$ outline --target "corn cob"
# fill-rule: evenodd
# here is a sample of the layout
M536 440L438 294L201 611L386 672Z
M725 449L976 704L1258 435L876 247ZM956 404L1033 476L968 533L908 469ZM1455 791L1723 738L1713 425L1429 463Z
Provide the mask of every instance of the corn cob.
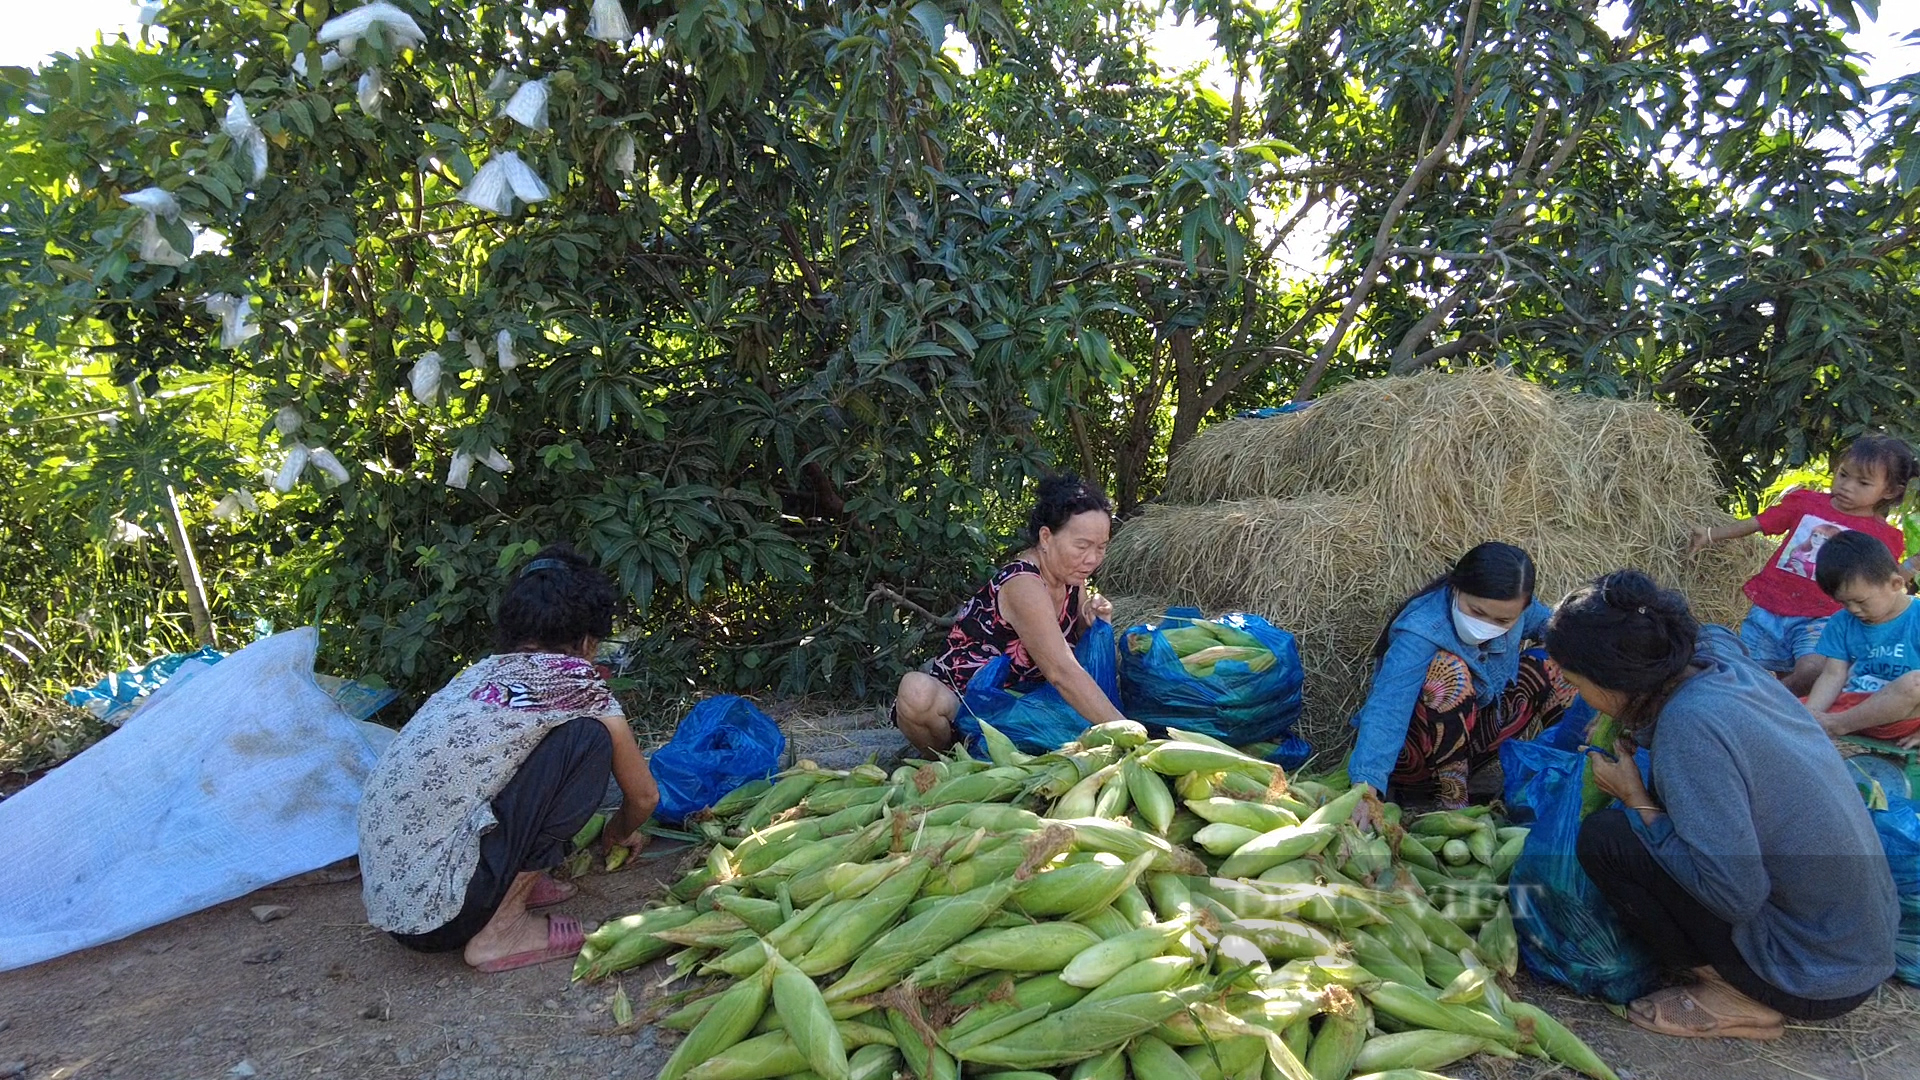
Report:
M945 1049L930 1041L915 1027L909 1017L899 1009L890 1008L886 1010L888 1025L895 1036L897 1047L903 1058L908 1072L922 1080L959 1080L959 1069L956 1061Z
M887 808L883 800L873 800L846 807L838 811L818 817L822 837L833 836L863 828L881 817ZM867 790L887 791L886 787Z
M1285 1028L1281 1036L1283 1043L1295 1059L1304 1063L1309 1052L1314 1038L1311 1025L1312 1015L1303 1015Z
M822 837L820 819L793 819L751 834L735 847L730 857L732 871L742 877L750 877L775 864L779 859L795 850L801 850Z
M1144 726L1131 720L1119 720L1092 726L1082 733L1078 741L1082 747L1113 746L1123 749L1132 749L1148 741L1148 732Z
M1186 930L1187 924L1183 921L1175 921L1131 931L1113 938L1096 942L1068 959L1061 971L1061 979L1069 985L1090 989L1101 986L1135 963L1155 957L1166 951Z
M967 859L937 868L928 878L922 890L924 896L951 896L1009 877L1028 860L1028 853L1020 843L1003 842L980 852Z
M1116 1047L1103 1055L1080 1061L1069 1074L1068 1080L1126 1080L1127 1073L1123 1047Z
M733 915L757 934L768 934L782 923L779 903L775 900L750 897L736 894L716 898L715 907Z
M774 816L794 807L821 781L830 775L809 767L786 776L771 786L742 818L739 828L748 835L768 825Z
M898 1049L890 1044L875 1043L862 1047L851 1054L849 1062L849 1080L890 1080L903 1060Z
M1309 1074L1316 1080L1343 1080L1350 1075L1366 1040L1371 1014L1365 1003L1353 1001L1349 1007L1341 1011L1331 1012L1325 1017L1304 1061ZM1342 1002L1351 1000L1343 997Z
M1135 1080L1199 1080L1198 1076L1181 1056L1165 1042L1151 1035L1142 1035L1132 1040L1127 1047L1128 1065Z
M1050 816L1065 818L1091 817L1095 814L1100 793L1108 782L1118 773L1120 767L1117 763L1093 771L1077 783L1056 801Z
M1467 836L1467 843L1472 859L1482 865L1491 867L1499 847L1491 822L1481 821L1481 827Z
M1419 816L1409 828L1409 832L1421 835L1453 837L1465 837L1480 829L1481 818L1461 811L1437 811Z
M1028 775L1025 769L1014 767L991 767L982 771L950 778L941 782L922 795L909 800L911 804L923 807L934 807L954 803L975 803L999 801L1017 793L1027 783Z
M1249 757L1229 748L1206 745L1198 741L1181 742L1167 741L1140 755L1140 764L1153 771L1170 777L1192 772L1237 774L1268 784L1284 779L1283 771L1277 765Z
M830 925L823 925L818 942L794 963L807 976L823 976L851 962L870 944L885 934L911 902L932 868L926 859L915 859L906 867L897 871L858 900L844 901L846 912L837 914Z
M807 1069L807 1059L786 1030L777 1030L745 1039L691 1067L686 1074L687 1080L770 1080Z
M1193 839L1211 854L1221 857L1228 856L1261 835L1259 831L1228 823L1212 823L1197 831Z
M1360 785L1355 785L1339 795L1331 799L1313 811L1302 821L1303 825L1329 824L1334 825L1349 822L1367 794L1367 789Z
M1322 849L1338 834L1333 826L1319 823L1304 823L1299 826L1278 828L1262 834L1236 850L1221 863L1218 876L1228 878L1253 877L1268 869Z
M1073 830L1075 848L1082 851L1106 852L1128 860L1149 853L1154 857L1149 867L1156 872L1187 873L1204 873L1205 867L1191 853L1174 847L1165 839L1121 823L1097 817L1063 820L1059 823Z
M931 910L884 933L853 964L844 976L824 992L828 1002L858 997L886 988L915 966L975 930L1011 897L1016 884L1011 878L944 900Z
M1531 1004L1508 1000L1504 1006L1509 1015L1519 1026L1524 1038L1535 1043L1555 1061L1597 1080L1620 1080L1617 1076L1580 1038L1551 1016Z
M1507 881L1514 866L1523 852L1527 837L1524 831L1519 835L1502 842L1491 861L1490 866L1495 880L1503 883Z
M852 785L827 791L817 788L809 793L801 804L809 815L825 818L855 807L888 804L899 790L883 783L864 785Z
M1596 717L1587 734L1588 744L1610 754L1614 753L1622 730L1617 720L1610 715L1602 714ZM1600 788L1592 773L1591 762L1583 764L1582 777L1582 818L1606 806L1613 801L1612 797Z
M718 996L691 1029L662 1068L657 1080L681 1080L687 1070L740 1042L753 1028L766 1008L771 989L772 967L767 967L757 976L742 980Z
M1030 760L1029 756L1019 751L1011 739L987 722L982 719L979 723L981 734L993 764L997 766L1016 766L1025 764Z
M1189 956L1163 955L1141 960L1121 970L1109 979L1085 994L1084 1001L1094 1002L1132 995L1172 989L1182 981L1195 966L1195 960Z
M1491 966L1502 974L1510 977L1515 974L1519 962L1517 934L1510 908L1502 901L1494 916L1481 926L1476 945L1476 952Z
M846 1080L849 1070L845 1044L818 987L791 963L773 954L771 992L775 1009L792 1038L805 1057L805 1064L825 1080Z
M1105 1000L1092 1007L1082 1004L1051 1015L1009 1035L970 1048L961 1058L976 1064L1041 1069L1072 1063L1109 1050L1149 1031L1186 1007L1194 994L1207 988L1180 992L1164 991Z
M773 781L765 778L760 778L751 781L721 797L707 812L712 818L729 818L750 809L773 785Z
M1163 780L1140 765L1137 758L1129 757L1122 762L1122 775L1125 779L1131 800L1140 815L1155 832L1164 834L1173 821L1176 807L1171 793Z
M1235 825L1259 832L1300 824L1299 818L1285 807L1246 800L1220 797L1198 799L1188 799L1185 804L1188 809L1211 823Z
M1083 909L1090 912L1110 903L1114 897L1137 877L1128 864L1116 855L1101 853L1088 861L1063 865L1038 873L1021 885L1012 905L1025 914L1036 917L1067 916ZM1142 856L1139 865L1143 868L1155 858L1151 853Z
M1180 1056L1200 1080L1259 1080L1265 1055L1265 1047L1261 1039L1249 1036L1237 1036L1217 1039L1183 1051Z
M962 1030L952 1028L942 1040L942 1045L951 1053L961 1058L974 1047L1001 1038L1040 1020L1053 1011L1053 1005L1043 1003L1024 1008L1007 1003L1002 1007L980 1010L982 1014L977 1022Z
M1282 961L1334 953L1339 946L1333 937L1317 926L1294 919L1280 918L1276 919L1241 919L1233 923L1233 930L1257 945L1268 958Z
M576 964L573 978L593 980L646 963L671 951L672 943L656 937L654 931L685 925L698 916L693 909L684 906L655 909L608 922L587 937L587 944L599 950L593 958Z
M1130 807L1130 796L1124 773L1124 763L1107 778L1098 792L1091 817L1111 819L1125 815Z
M1454 1032L1482 1037L1510 1046L1518 1045L1520 1039L1518 1032L1490 1015L1469 1007L1443 1004L1410 986L1393 983L1383 983L1363 991L1374 1008L1414 1027Z
M1077 922L1044 922L1012 929L981 931L947 949L945 953L961 964L970 968L1036 972L1056 971L1082 953L1104 944L1098 934Z
M1379 1035L1367 1040L1350 1068L1356 1073L1372 1073L1398 1069L1439 1069L1473 1055L1497 1048L1511 1054L1502 1044L1477 1037L1451 1032L1427 1030L1410 1031Z

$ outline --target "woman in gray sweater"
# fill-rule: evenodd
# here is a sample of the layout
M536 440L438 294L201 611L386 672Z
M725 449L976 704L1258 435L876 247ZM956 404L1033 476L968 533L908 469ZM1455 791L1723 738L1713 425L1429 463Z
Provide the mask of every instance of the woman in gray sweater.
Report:
M1665 965L1690 971L1691 983L1658 991L1632 1003L1628 1017L1639 1027L1674 1036L1770 1039L1782 1035L1787 1018L1822 1021L1854 1009L1893 971L1898 906L1891 875L1868 814L1832 743L1800 702L1769 673L1752 663L1729 631L1696 623L1680 593L1660 589L1644 573L1628 570L1610 574L1565 599L1545 628L1548 653L1592 706L1617 718L1627 734L1612 756L1589 754L1598 784L1626 805L1594 813L1583 823L1576 852L1584 868L1629 928ZM1651 791L1632 762L1636 743L1651 749Z

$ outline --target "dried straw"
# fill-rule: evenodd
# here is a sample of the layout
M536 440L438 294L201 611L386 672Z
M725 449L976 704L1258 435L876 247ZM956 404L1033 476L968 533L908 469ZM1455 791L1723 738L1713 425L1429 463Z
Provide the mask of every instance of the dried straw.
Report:
M1707 446L1685 418L1652 405L1557 393L1511 376L1484 370L1457 374L1437 373L1348 384L1304 411L1272 419L1231 421L1206 430L1171 461L1165 504L1150 507L1117 532L1101 582L1116 598L1117 616L1158 613L1162 599L1203 609L1256 611L1297 634L1307 672L1307 706L1301 732L1323 749L1338 747L1351 736L1345 722L1365 693L1370 645L1399 602L1481 540L1504 539L1528 549L1540 567L1539 596L1551 603L1576 586L1614 568L1633 565L1688 593L1701 618L1736 624L1746 608L1739 586L1764 557L1759 541L1723 544L1695 557L1684 550L1692 526L1727 521Z

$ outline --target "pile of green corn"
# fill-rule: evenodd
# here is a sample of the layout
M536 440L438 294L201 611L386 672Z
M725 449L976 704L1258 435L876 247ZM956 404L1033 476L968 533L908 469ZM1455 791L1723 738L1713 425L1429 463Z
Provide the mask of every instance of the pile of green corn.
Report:
M1276 662L1275 654L1252 635L1245 631L1218 621L1199 620L1181 627L1160 631L1159 635L1167 640L1189 673L1199 677L1210 677L1219 662L1231 660L1245 662L1251 672L1258 673L1270 669ZM1135 653L1144 654L1150 650L1154 635L1137 632L1129 638L1129 646Z
M610 922L590 935L573 975L592 980L670 955L675 974L701 984L662 1002L661 1025L686 1031L659 1080L886 1080L890 1077L1139 1080L1413 1080L1474 1054L1547 1058L1602 1080L1615 1076L1572 1032L1538 1009L1505 996L1498 977L1514 973L1518 945L1502 882L1525 837L1475 812L1432 813L1401 825L1398 809L1356 789L1284 777L1278 767L1196 735L1151 742L1140 725L1116 721L1053 753L1029 758L984 724L991 758L909 763L890 776L873 765L842 772L801 767L727 797L702 827L714 843L705 864L672 886L669 904Z

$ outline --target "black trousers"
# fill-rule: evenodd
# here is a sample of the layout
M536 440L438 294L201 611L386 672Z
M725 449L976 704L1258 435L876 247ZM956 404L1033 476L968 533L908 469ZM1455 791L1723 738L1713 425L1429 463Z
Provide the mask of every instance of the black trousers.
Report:
M1630 824L1624 809L1612 808L1591 814L1582 824L1575 850L1582 867L1618 913L1625 927L1645 944L1660 963L1685 968L1709 965L1739 991L1791 1018L1814 1021L1830 1019L1851 1011L1871 995L1871 991L1843 999L1813 1000L1794 995L1765 981L1748 965L1733 942L1731 925L1704 906L1660 866Z
M478 862L461 912L445 926L421 934L392 934L401 944L421 952L442 952L464 947L494 915L515 878L522 873L549 869L560 864L570 853L570 841L602 803L611 772L612 738L600 719L580 716L550 731L491 803L498 824L482 836Z

